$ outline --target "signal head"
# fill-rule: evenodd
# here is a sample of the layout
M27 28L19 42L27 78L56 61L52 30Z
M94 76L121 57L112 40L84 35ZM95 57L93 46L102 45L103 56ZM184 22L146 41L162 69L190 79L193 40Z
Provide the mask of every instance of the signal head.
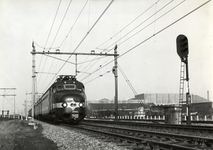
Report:
M188 47L188 40L186 36L181 34L181 35L178 36L176 40L177 48L177 52L181 59L182 58L187 57L189 52Z

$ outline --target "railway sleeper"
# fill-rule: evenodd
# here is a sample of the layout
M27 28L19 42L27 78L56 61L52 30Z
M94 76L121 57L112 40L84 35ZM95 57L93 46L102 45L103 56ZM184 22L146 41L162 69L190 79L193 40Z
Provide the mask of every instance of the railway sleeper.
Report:
M196 145L203 146L201 145L205 145L207 147L213 147L213 145L212 141L205 140L201 139L195 139L192 141L191 142L192 143ZM188 141L189 142L191 141Z
M208 147L213 147L212 143L208 142L209 141L204 141L205 145Z
M125 139L126 140L123 140L120 144L116 144L119 146L126 147L127 148L136 150L139 149L141 150L143 147L143 150L146 146L147 148L147 143L145 143L145 145L140 143L140 142L133 141Z
M127 140L122 140L121 143L117 144L119 146L130 146L130 142Z
M106 136L104 140L103 138L103 141L108 142L118 142L120 141L116 138L112 138L108 136Z

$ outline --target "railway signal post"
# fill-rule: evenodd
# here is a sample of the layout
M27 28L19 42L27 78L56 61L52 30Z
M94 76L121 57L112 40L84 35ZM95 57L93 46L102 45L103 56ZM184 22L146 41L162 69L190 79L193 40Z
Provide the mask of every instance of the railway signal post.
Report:
M188 44L188 40L186 36L181 34L181 35L178 36L176 40L177 48L177 53L179 56L181 60L181 65L180 82L180 87L179 100L179 104L181 108L181 113L182 111L182 107L183 103L186 104L186 109L187 121L187 125L190 125L191 123L191 118L190 114L191 112L190 108L191 104L191 97L189 87L189 79L188 62L188 55L189 51ZM184 82L184 81L188 82L187 83L186 101L183 101ZM186 78L184 78L184 66L186 66ZM181 119L182 115L180 115L180 121L181 123Z

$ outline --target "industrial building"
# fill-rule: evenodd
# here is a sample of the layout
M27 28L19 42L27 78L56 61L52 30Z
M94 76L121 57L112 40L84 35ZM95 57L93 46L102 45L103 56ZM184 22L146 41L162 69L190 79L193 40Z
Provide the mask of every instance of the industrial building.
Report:
M142 94L136 95L135 97L127 100L119 100L118 103L118 116L128 116L145 118L147 116L162 116L164 115L163 106L167 106L171 105L174 106L178 106L179 104L179 94L166 94L148 93L144 93ZM111 100L104 98L99 100L88 101L87 106L87 114L90 118L90 116L95 117L109 117L114 115L114 100ZM211 116L212 110L212 102L200 96L196 95L191 95L191 112L201 115L207 115ZM183 105L183 112L185 112L185 105Z

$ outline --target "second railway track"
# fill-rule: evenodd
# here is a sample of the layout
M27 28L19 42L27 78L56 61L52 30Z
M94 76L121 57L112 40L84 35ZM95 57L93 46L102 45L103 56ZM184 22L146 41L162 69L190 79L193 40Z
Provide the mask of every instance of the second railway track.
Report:
M111 141L115 141L118 142L118 145L122 145L126 147L129 147L129 149L158 149L167 150L165 149L174 150L200 150L209 150L213 148L213 138L206 135L206 137L202 136L189 135L181 133L176 133L163 132L159 130L144 130L136 128L127 127L111 125L102 124L86 123L82 123L78 126L72 126L66 125L64 126L69 126L70 128L74 127L82 130L86 130L91 132L95 134L99 134L103 136L107 139L111 138Z
M118 121L100 120L91 120L87 119L89 120L84 120L85 123L96 123L114 125L119 125L126 126L134 128L145 128L158 129L162 130L164 129L169 130L169 129L174 131L177 130L178 132L181 131L194 133L201 134L209 134L213 133L213 126L206 126L188 125L182 125L168 124L164 124L146 123L142 122L128 121Z

